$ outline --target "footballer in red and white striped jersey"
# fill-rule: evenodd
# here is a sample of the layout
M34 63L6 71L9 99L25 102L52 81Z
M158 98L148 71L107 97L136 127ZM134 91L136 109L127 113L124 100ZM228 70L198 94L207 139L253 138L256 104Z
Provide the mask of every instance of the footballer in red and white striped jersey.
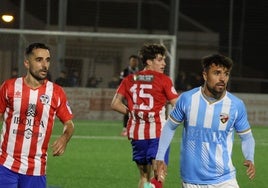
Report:
M36 89L32 89L24 83L24 77L11 79L4 82L0 89L0 113L4 114L4 119L0 142L0 164L15 172L28 175L45 175L46 170L47 152L49 141L51 135L55 117L57 116L62 122L65 122L72 119L73 116L65 94L62 88L52 82L45 80L44 84Z
M123 80L118 89L117 92L126 98L128 102L128 108L131 114L129 118L127 129L128 129L128 137L131 139L138 140L158 138L160 137L161 131L165 121L166 121L166 109L165 109L167 102L178 97L178 95L174 87L170 78L166 75L162 73L150 70L144 70L134 74L130 75Z

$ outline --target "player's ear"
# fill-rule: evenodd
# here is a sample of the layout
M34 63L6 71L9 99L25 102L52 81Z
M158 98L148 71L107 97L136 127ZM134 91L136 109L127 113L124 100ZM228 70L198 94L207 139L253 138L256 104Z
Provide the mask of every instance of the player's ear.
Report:
M208 72L204 71L202 73L204 81L208 80L207 79L207 73Z
M147 66L151 66L153 63L154 62L150 59L148 59L146 60Z
M24 65L28 70L29 66L29 60L28 59L24 59Z

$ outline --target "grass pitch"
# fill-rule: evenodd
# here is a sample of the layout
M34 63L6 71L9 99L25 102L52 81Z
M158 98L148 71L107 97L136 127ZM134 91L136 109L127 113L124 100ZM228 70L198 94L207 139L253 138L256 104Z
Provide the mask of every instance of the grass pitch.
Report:
M130 142L125 137L121 137L120 133L122 129L122 121L102 121L80 120L75 120L75 133L68 145L65 154L60 157L53 157L51 149L49 151L47 173L48 188L121 188L125 187L132 188L137 188L138 180L138 171L136 166L132 159ZM233 162L237 169L237 176L238 182L241 188L253 188L268 187L266 180L268 172L267 160L268 154L268 141L267 137L268 133L268 127L260 126L252 126L256 144L255 155L256 177L252 182L247 178L246 169L243 165L243 158L239 138L235 137L233 156ZM170 164L168 168L168 175L165 184L165 188L180 188L179 167L179 154L181 126L177 130L171 146L170 160ZM54 128L51 143L62 133L62 127L61 123L57 121Z

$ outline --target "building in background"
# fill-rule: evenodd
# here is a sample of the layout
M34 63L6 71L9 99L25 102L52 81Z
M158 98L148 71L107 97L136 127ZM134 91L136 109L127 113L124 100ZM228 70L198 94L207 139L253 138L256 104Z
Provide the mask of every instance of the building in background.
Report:
M27 1L3 0L0 9L0 13L12 12L15 18L12 24L0 23L0 33L2 28L30 30L99 33L112 33L118 36L123 33L132 34L177 35L175 75L182 71L192 74L199 70L199 60L202 56L212 53L220 52L226 54L231 53L236 64L231 86L237 91L262 92L265 88L267 74L261 69L252 68L246 63L247 59L243 56L245 49L242 44L248 42L242 38L248 36L246 21L248 18L246 13L252 11L249 7L249 2L225 1L220 3L210 0L203 2L192 0L156 0L140 1L126 0L122 1L84 0L69 1L61 0L55 2L51 0ZM125 60L129 54L135 53L146 39L106 38L60 35L56 35L52 33L45 35L39 35L30 33L24 34L15 34L1 33L0 56L1 65L0 70L0 82L10 76L11 67L19 67L18 57L23 55L19 49L23 49L26 44L32 41L41 40L49 44L55 51L51 74L53 78L57 77L62 69L68 72L75 70L79 72L80 86L85 87L89 78L94 76L103 81L97 87L106 88L113 75L117 75L124 66ZM170 43L160 38L154 42L162 42L170 48ZM248 80L254 81L251 87L247 86ZM257 80L247 78L257 77Z

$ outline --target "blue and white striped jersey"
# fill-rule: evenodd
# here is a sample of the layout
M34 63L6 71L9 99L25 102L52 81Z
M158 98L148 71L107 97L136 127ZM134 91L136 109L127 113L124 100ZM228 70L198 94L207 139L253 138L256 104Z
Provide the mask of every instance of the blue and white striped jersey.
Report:
M176 105L169 116L174 122L183 122L184 125L182 135L181 156L181 175L184 182L198 184L213 184L235 178L236 172L231 159L234 136L234 132L243 132L249 130L250 132L250 126L247 117L246 109L244 103L238 98L227 91L225 95L222 99L211 104L204 97L201 91L201 87L182 93L177 101Z

